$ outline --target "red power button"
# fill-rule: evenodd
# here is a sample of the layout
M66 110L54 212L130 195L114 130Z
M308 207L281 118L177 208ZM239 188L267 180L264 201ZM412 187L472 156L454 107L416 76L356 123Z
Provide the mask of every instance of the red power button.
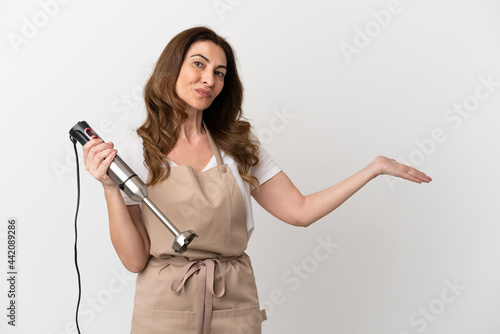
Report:
M100 139L100 138L91 128L87 128L86 130L85 128L85 133L92 139Z

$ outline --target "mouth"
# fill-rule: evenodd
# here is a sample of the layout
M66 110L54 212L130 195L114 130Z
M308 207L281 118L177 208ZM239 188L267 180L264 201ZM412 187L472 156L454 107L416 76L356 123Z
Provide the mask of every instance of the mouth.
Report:
M212 93L209 91L202 89L195 89L196 92L203 97L207 98L211 98L212 97Z

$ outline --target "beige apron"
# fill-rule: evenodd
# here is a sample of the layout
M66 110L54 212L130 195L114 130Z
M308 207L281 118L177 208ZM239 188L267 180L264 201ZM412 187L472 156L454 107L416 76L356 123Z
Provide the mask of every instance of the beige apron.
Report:
M261 323L266 319L265 310L260 310L254 275L250 260L245 251L248 239L245 206L241 191L229 167L223 163L220 152L203 124L208 136L210 144L217 161L217 167L196 174L190 165L172 166L170 176L164 181L148 187L149 197L159 208L177 227L181 231L192 229L199 236L188 246L188 250L181 255L175 253L172 249L174 237L149 210L142 210L142 217L151 242L150 259L145 269L138 274L137 278L131 334L187 333L208 334L230 333L255 334L261 333Z

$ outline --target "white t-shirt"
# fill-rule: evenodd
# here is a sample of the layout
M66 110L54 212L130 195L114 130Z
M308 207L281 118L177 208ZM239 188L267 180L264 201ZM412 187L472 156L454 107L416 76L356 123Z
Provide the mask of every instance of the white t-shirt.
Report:
M135 133L125 136L125 138L116 146L119 155L123 160L135 173L145 183L148 175L148 169L145 164L143 153L143 142L141 137ZM243 180L238 172L237 163L232 157L228 155L222 150L220 151L223 163L227 164L231 171L242 193L244 202L245 201L247 229L250 237L254 229L254 224L251 199L250 191L253 190L248 183ZM251 168L250 174L258 178L260 186L281 171L279 167L269 155L259 141L258 164ZM122 191L122 195L126 205L137 205L142 203L133 201ZM215 154L203 171L216 167L217 163ZM177 166L174 162L169 160L171 167ZM256 138L253 132L252 137ZM166 214L168 218L168 213L164 213Z

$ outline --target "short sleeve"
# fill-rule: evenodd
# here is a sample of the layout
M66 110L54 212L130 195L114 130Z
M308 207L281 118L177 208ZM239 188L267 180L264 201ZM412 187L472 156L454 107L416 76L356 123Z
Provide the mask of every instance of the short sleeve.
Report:
M251 137L258 142L259 151L258 154L259 161L257 165L251 167L250 175L256 176L259 181L260 186L263 184L281 171L281 169L269 155L263 146L255 135L251 131ZM251 192L254 188L252 185Z
M129 134L122 139L116 146L118 154L121 158L132 170L143 182L146 182L148 171L144 164L143 147L142 138L136 134ZM135 205L141 203L131 200L122 190L121 193L126 205Z

